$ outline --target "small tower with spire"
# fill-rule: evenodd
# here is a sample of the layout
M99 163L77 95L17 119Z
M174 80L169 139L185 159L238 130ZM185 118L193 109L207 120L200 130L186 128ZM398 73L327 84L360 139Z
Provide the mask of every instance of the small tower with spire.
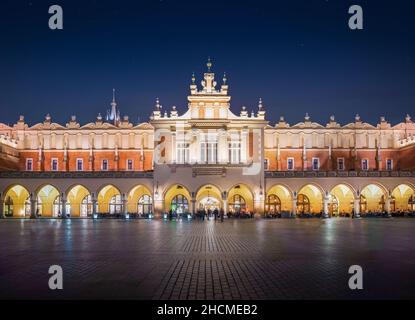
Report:
M265 107L264 109L262 98L260 98L259 101L258 106L258 110L257 117L260 119L264 120L265 118Z
M118 109L117 108L117 104L115 98L115 90L113 87L113 95L111 104L111 110L107 110L106 122L107 121L112 121L115 126L118 126L120 122L120 113Z

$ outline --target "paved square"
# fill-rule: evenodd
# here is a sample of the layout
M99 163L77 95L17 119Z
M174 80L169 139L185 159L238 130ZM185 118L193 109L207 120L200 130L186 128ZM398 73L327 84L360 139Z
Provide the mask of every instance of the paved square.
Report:
M97 220L0 220L0 299L33 298L37 299L70 298L91 299L95 298L150 299L288 299L415 298L415 218L356 220L346 219L314 220L228 220L223 223L213 221L171 222L156 220L151 221ZM348 267L354 264L361 265L364 271L364 290L358 292L348 289ZM48 287L48 267L54 264L62 266L64 275L64 290L51 291Z

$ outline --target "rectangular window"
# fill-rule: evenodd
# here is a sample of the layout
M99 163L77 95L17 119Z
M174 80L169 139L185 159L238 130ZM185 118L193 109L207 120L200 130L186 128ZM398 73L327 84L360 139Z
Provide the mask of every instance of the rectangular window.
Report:
M83 159L77 159L77 171L83 171Z
M127 169L128 171L132 171L133 169L133 160L131 159L127 159Z
M231 163L234 164L239 164L240 162L240 142L231 142L229 145L229 158Z
M361 168L361 169L365 171L369 170L369 163L368 159L362 159Z
M108 171L108 161L109 160L106 159L102 160L102 168L100 168L104 171Z
M318 171L320 169L320 165L319 158L312 158L312 168L314 171Z
M294 158L287 158L287 170L291 171L294 170Z
M205 163L207 162L207 143L205 142L201 142L200 149L201 152L200 157L200 162Z
M177 153L176 162L180 164L184 164L189 162L189 144L187 143L177 143Z
M386 162L386 170L391 171L393 170L393 160L391 159L387 159Z
M345 170L344 159L345 158L338 158L337 161L337 170L341 170L339 171Z
M29 158L30 159L26 159L26 171L33 171L33 159Z
M269 170L269 159L265 159L264 162L264 170L267 171Z
M215 142L208 142L207 147L208 159L208 163L215 164L217 161L217 143Z
M51 170L54 171L58 171L58 159L56 158L52 158L51 163Z

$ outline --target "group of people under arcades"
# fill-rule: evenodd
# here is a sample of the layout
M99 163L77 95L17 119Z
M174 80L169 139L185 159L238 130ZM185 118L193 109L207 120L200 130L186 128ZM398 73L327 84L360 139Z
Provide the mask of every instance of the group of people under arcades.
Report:
M171 220L190 219L188 218L196 219L202 221L207 221L211 220L223 222L225 217L228 218L248 218L250 219L254 217L254 213L251 211L229 211L226 216L223 208L217 208L212 209L208 208L209 209L202 207L195 212L195 214L187 213L180 213L172 209L165 213L164 214L164 218L173 221Z

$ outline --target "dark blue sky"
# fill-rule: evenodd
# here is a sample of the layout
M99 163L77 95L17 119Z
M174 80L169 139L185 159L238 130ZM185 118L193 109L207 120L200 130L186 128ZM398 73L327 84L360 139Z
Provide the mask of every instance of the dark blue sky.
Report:
M0 26L0 122L14 123L21 113L31 125L42 120L49 112L55 122L66 123L71 114L76 114L81 124L94 120L98 112L104 113L109 107L113 86L117 91L117 98L122 114L128 114L133 122L147 120L157 96L166 109L175 104L181 113L185 110L191 75L194 70L199 83L209 55L214 61L213 69L221 80L223 71L227 72L232 98L232 110L238 113L242 105L256 110L258 98L262 96L267 110L267 118L274 124L282 114L292 124L302 120L306 111L310 113L312 120L326 123L331 113L342 123L352 122L358 112L364 121L376 123L382 114L393 123L401 121L407 113L413 113L415 98L415 54L414 33L415 29L414 8L410 1L353 0L231 1L174 1L170 0L154 1L30 1L2 0ZM362 5L364 12L364 31L351 31L348 27L348 7L353 4ZM64 11L64 31L53 31L48 28L48 7L53 4L60 4Z

